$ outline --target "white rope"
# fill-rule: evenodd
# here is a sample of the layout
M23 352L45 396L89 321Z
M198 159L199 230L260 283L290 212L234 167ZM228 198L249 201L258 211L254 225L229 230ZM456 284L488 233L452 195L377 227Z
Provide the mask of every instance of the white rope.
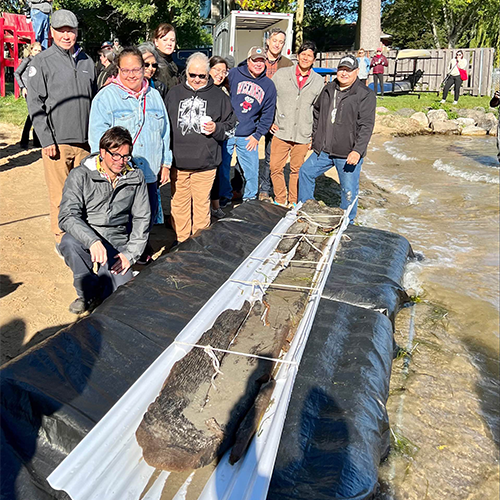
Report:
M224 352L222 353L232 354L252 358L265 360L283 364L293 365L297 365L297 361L290 361L278 358L274 358L246 353L236 351L232 351L211 347L213 346L206 346L197 344L187 343L179 341L174 341L174 344L182 345L191 347L200 348L205 350L208 347L211 351Z
M277 287L293 289L302 290L306 290L317 291L317 288L313 287L301 287L301 286L281 284L272 282L266 283L258 282L257 280L249 281L230 279L228 281L247 285L251 285L255 288L257 286L261 288L264 291L262 287Z
M325 256L324 255L323 251L322 251L313 244L312 241L309 240L307 236L314 236L312 235L303 235L301 239L303 239L307 241L307 243L309 243L313 249L314 249L318 252L323 256ZM328 238L331 238L331 236L328 236Z
M313 264L320 265L325 265L325 263L321 260L317 261L295 260L296 259L286 260L285 258L281 258L276 260L272 258L266 258L254 257L250 256L247 258L254 260L258 260L264 262L269 261L267 262L273 263L277 265L279 264L292 263Z
M204 351L212 360L212 364L214 369L214 373L211 378L211 385L215 391L216 390L217 390L214 382L215 378L218 374L223 375L223 373L220 369L220 363L214 352L214 350L218 350L209 345L205 345L207 346L204 346Z
M300 233L296 234L292 233L269 233L274 236L289 237L301 237L306 235L312 237L325 238L329 238L333 236L334 235L324 235L314 234Z

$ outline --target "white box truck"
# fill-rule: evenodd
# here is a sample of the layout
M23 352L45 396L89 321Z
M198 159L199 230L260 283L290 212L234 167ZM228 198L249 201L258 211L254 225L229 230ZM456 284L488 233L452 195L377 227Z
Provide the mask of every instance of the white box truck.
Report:
M286 34L286 41L282 54L288 56L292 54L293 32L293 14L287 13L253 12L252 11L231 11L230 14L216 24L214 30L213 37L214 41L213 48L213 55L217 55L226 57L230 55L234 57L236 65L246 59L249 49L253 46L260 46L264 47L270 30L275 27L281 28Z

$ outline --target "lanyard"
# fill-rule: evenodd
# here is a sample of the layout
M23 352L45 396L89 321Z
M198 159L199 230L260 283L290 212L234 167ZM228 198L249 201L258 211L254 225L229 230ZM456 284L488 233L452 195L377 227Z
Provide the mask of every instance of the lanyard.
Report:
M133 140L133 145L135 145L135 143L143 128L145 122L146 114L146 92L144 93L143 104L143 110L142 123L140 127Z
M333 102L333 108L331 114L331 122L332 124L335 123L335 120L337 112L337 90L335 87L334 91Z

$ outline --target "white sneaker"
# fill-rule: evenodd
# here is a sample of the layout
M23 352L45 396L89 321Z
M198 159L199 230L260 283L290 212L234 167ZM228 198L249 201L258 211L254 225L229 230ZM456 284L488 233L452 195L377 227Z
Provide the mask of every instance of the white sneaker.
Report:
M453 101L453 105L454 105L458 104L458 101Z
M443 99L439 102L442 104L446 103L446 100Z

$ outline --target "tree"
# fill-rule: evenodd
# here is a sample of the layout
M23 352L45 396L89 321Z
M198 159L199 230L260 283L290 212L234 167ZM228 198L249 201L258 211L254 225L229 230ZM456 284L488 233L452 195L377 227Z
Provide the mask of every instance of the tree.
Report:
M449 48L475 46L479 43L486 44L481 46L498 46L498 42L500 23L500 0L394 0L385 2L382 17L382 28L393 36L393 45L403 48Z

